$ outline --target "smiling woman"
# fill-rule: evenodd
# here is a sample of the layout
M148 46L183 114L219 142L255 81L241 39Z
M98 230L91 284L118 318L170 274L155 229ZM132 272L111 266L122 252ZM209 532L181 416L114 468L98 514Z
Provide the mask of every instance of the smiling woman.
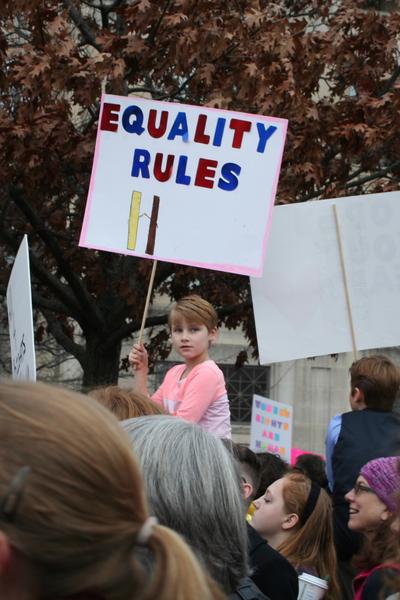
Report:
M354 486L345 497L349 505L349 529L362 533L365 539L362 552L353 560L360 570L353 583L355 592L354 600L371 600L377 598L387 598L391 592L386 585L387 576L400 569L400 564L397 559L398 553L398 545L393 528L398 508L397 496L400 488L400 480L399 473L400 459L396 457L387 457L373 460L364 465Z
M346 499L350 502L348 526L351 530L363 533L367 538L372 539L375 535L378 528L386 521L390 518L391 514L388 508L385 504L369 485L364 477L360 475L353 489L346 495Z

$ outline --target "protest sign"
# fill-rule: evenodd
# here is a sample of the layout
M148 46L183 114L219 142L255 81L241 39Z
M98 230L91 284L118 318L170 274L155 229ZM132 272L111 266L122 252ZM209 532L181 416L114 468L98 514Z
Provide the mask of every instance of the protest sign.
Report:
M80 241L81 246L125 254L249 275L260 276L275 196L288 121L282 119L151 100L142 98L103 95L89 192Z
M29 259L29 254L27 236L25 235L21 243L14 262L7 289L7 305L9 329L11 352L12 373L13 379L36 380L36 368L33 323Z
M250 437L250 449L257 453L265 452L269 452L280 455L285 461L290 462L291 457L293 408L288 404L277 402L273 400L256 395L253 398Z
M251 285L261 365L302 358L350 351L354 346L351 330L353 324L355 344L358 350L400 345L400 321L397 314L400 301L400 238L398 229L400 220L400 192L385 193L318 201L275 207L273 224L269 239L263 278L251 278ZM347 304L333 204L339 217L343 258L346 269L349 300Z

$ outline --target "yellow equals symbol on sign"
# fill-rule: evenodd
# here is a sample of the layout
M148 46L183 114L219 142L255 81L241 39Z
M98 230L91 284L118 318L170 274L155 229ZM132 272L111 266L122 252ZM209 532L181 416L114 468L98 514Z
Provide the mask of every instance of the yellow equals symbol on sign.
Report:
M128 240L128 244L127 246L129 250L135 250L136 246L139 219L139 215L141 200L141 192L135 191L132 194L132 195L129 219Z

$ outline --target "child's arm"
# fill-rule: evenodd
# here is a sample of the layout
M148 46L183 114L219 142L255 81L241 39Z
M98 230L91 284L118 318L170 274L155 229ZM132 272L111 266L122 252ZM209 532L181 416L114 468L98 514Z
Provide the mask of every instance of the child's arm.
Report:
M183 400L176 413L177 417L194 422L199 422L212 402L225 391L220 381L217 373L209 370L199 370L193 374L185 389Z
M149 396L147 383L148 367L148 355L143 343L139 344L134 344L129 354L128 360L134 371L133 391L147 395L145 396Z

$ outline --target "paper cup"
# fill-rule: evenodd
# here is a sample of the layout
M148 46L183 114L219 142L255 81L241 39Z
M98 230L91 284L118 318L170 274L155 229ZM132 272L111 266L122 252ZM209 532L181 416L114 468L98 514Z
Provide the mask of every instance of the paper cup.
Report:
M323 599L325 595L328 588L327 581L306 573L302 573L298 578L299 582L299 591L298 600L319 600Z

